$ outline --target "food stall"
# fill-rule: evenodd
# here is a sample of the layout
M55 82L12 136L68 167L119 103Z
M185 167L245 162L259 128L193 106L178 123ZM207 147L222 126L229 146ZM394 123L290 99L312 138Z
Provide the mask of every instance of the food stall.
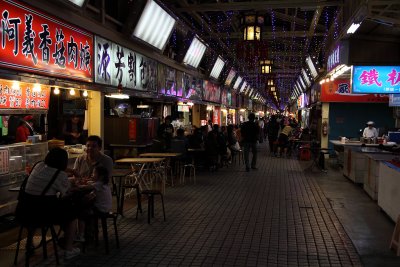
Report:
M0 79L0 104L1 128L0 163L0 216L14 212L18 194L9 190L20 185L26 174L37 161L43 160L48 150L46 139L46 127L41 122L47 121L46 118L49 100L50 87L41 85ZM31 117L33 122L32 133L25 142L15 143L17 128L26 124L26 117Z

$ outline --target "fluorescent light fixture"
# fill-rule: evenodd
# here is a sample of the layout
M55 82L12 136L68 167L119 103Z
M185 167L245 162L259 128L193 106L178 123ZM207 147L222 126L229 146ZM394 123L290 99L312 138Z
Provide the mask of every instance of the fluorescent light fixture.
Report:
M313 60L312 62L311 56L308 56L306 60L306 63L310 71L313 78L314 80L318 75L318 73L315 66Z
M66 0L80 7L82 7L85 2L85 0Z
M357 30L361 24L361 22L359 23L352 23L350 27L348 28L347 33L348 34L354 34Z
M132 35L137 38L161 50L163 50L176 22L177 21L162 8L158 4L151 0L148 0L139 20L134 30Z
M311 85L311 82L304 68L301 70L301 71L303 78L303 79L308 87L309 86Z
M240 93L244 91L247 85L247 83L248 82L244 81L241 87L239 93L240 91Z
M149 105L140 104L136 106L138 107L136 108L140 109L144 109L149 108Z
M302 75L299 75L299 80L302 87L302 89L304 92L307 88L306 84L302 77Z
M230 86L231 83L236 74L236 71L232 70L234 69L231 69L226 79L225 84L225 85Z
M190 46L184 58L183 63L191 66L195 68L197 68L205 52L206 48L206 46L196 37L194 37Z
M235 90L237 90L239 86L242 81L242 77L240 75L236 80L234 85L233 88Z
M120 99L129 99L129 95L120 93L113 93L105 95L105 96L109 98Z
M218 57L216 61L210 74L210 77L214 77L212 78L218 79L219 76L225 64L221 57Z

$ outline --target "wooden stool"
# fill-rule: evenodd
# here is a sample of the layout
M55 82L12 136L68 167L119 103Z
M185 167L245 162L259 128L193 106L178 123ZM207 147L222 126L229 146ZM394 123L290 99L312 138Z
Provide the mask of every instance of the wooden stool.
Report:
M165 210L164 204L163 195L160 190L144 190L140 193L147 195L148 199L148 222L150 225L150 218L153 217L154 219L154 195L160 195L161 197L162 207L163 211L164 221L166 221Z
M29 259L33 252L34 247L33 246L33 238L35 230L39 228L41 229L41 236L42 238L41 243L43 250L43 258L47 260L47 245L46 236L48 229L50 229L56 260L56 264L59 265L59 259L57 249L57 235L54 228L54 224L45 224L40 226L28 225L21 225L19 232L18 239L14 261L14 265L17 265L19 249L22 236L23 229L26 228L28 233L27 232L26 250L25 267L29 266Z
M116 247L119 248L119 239L117 227L117 220L118 214L113 212L104 213L98 212L94 215L95 221L94 219L95 227L95 243L97 247L98 245L98 237L99 233L98 226L98 220L100 219L102 226L103 237L105 244L106 255L107 254L109 254L109 248L107 223L107 219L112 219L113 221L115 235L116 241Z

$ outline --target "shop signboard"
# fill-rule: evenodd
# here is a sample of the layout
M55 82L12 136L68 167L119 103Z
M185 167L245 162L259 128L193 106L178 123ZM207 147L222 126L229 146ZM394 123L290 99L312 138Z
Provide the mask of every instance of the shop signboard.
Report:
M348 64L349 52L349 48L348 41L341 41L331 52L328 57L327 62L327 70L328 74L330 72L338 66L342 64Z
M238 103L239 103L238 99L238 95L233 91L231 93L232 98L231 96L231 100L232 100L231 106L234 107L238 107Z
M157 62L138 53L99 36L95 36L95 66L94 70L95 74L95 82L97 83L115 86L119 86L120 83L123 88L154 92L156 91L157 71Z
M164 95L171 96L177 96L176 87L176 70L167 66L162 64L158 64L158 83L159 93Z
M219 86L211 81L205 80L204 83L204 96L203 100L213 102L220 103L221 95L221 91Z
M400 105L400 94L390 94L389 97L389 106L395 107L399 107Z
M228 105L227 96L227 90L226 90L222 88L221 91L221 104L226 106Z
M60 21L55 18L27 6L19 2L0 0L0 12L1 16L0 33L1 38L0 53L0 66L35 73L92 82L93 35L86 32L76 27Z
M49 86L40 85L41 89L39 93L33 90L35 85L30 83L18 82L11 81L5 80L0 80L0 109L44 109L42 110L48 109L49 103L50 91L51 91Z
M202 80L185 73L183 73L183 97L188 99L195 100L202 100L203 82Z
M353 66L353 74L352 79L353 93L375 94L400 94L400 66Z
M227 106L232 107L232 95L230 91L227 91Z
M184 73L180 71L176 71L176 91L177 97L183 97L183 75Z
M354 102L363 103L361 102L368 103L388 103L389 99L387 95L375 94L355 94L351 93L351 85L349 79L335 79L334 81L328 82L321 85L321 102Z

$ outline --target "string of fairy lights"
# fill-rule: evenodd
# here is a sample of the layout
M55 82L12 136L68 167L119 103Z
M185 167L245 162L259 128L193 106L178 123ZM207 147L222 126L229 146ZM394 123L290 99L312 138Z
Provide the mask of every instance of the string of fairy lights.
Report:
M328 41L331 27L333 27L333 40L339 38L339 19L338 21L339 8L326 6L322 9L310 10L302 10L299 8L286 10L286 17L293 16L290 20L288 26L280 21L284 19L277 15L281 11L272 9L266 10L270 15L271 29L271 39L268 48L268 58L272 60L280 66L281 70L279 74L271 74L268 78L273 78L276 91L280 94L283 99L276 99L277 108L281 108L285 101L287 101L290 93L293 90L297 77L292 79L286 77L293 76L293 71L298 71L299 75L307 54L317 55L320 59L325 61L325 54L323 49ZM188 16L186 22L190 28L195 30L201 39L210 36L210 39L204 40L209 48L225 55L225 60L229 61L230 65L237 66L239 72L245 72L251 70L257 70L259 67L259 58L254 57L246 61L246 57L242 58L238 57L237 44L231 37L238 17L244 15L238 11L226 11L213 14L209 12L198 13L197 20L195 16ZM242 73L243 78L249 78L248 82L253 83L251 87L259 90L263 89L263 96L268 98L269 89L264 83L265 81L256 76L253 78L247 76L246 73ZM180 47L183 45L177 43L179 39L175 31L170 39L174 47ZM309 36L309 32L316 33L320 25L324 25L324 29L322 37L314 36ZM259 43L252 48L249 53L255 54L262 43L261 39ZM192 36L185 35L184 40L185 44L190 44ZM291 35L291 31L298 32L299 30L303 33L301 37L296 36L295 34ZM225 36L219 40L211 39L220 34ZM303 23L299 22L298 17L302 19ZM286 41L281 41L281 38Z

